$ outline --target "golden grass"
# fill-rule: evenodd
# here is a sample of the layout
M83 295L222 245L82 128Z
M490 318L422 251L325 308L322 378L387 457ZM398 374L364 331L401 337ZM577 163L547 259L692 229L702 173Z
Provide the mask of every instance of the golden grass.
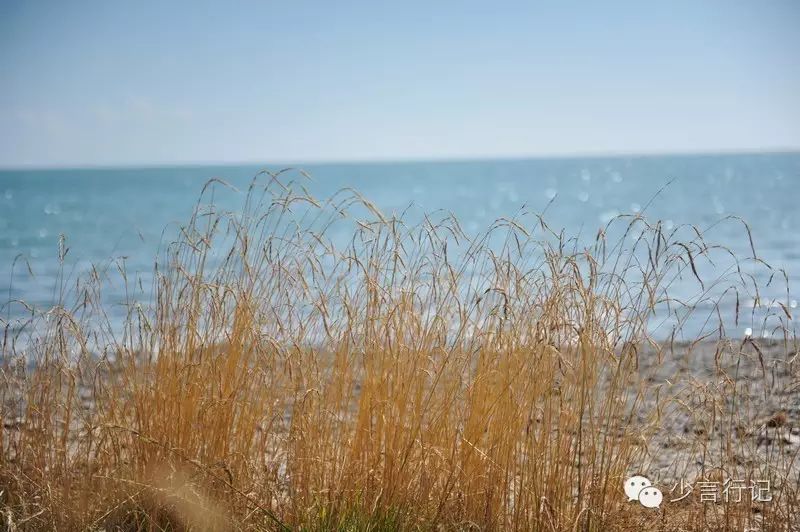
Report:
M626 236L610 244L601 230L594 245L585 250L532 215L498 220L479 236L467 236L452 215L428 214L418 225L384 215L355 193L346 190L321 203L281 176L267 175L254 180L239 213L220 213L207 199L220 182L208 184L190 221L159 259L152 300L128 299L122 327L112 323L100 298L105 276L97 269L87 278L63 281L57 305L21 324L7 322L3 345L0 506L7 529L236 530L279 529L451 529L583 530L670 529L676 522L689 529L736 527L753 522L751 505L683 505L649 511L626 502L621 483L643 461L643 440L658 429L668 398L650 404L638 361L643 348L662 349L646 332L656 304L682 307L666 293L675 276L699 276L696 262L710 259L715 249L698 234L678 241L684 227L669 231L638 216L618 219ZM758 511L761 530L783 530L798 509L797 490L786 489L785 496ZM792 485L767 458L746 468ZM726 279L745 291L752 280L736 269ZM121 268L117 279L136 291L137 283ZM703 391L703 398L723 397L731 388ZM714 464L726 467L725 453Z

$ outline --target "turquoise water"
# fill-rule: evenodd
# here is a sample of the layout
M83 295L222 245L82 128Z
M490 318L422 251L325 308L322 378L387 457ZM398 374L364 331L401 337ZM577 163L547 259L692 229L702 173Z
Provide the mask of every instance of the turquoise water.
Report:
M523 205L537 212L547 208L546 218L552 226L565 228L568 235L584 235L590 240L613 215L641 211L652 197L669 182L644 213L650 219L663 219L666 227L687 223L705 227L732 213L749 222L759 256L777 268L784 268L791 284L796 286L800 270L800 153L783 154L679 156L443 162L428 162L303 165L313 178L306 186L317 197L326 197L342 187L354 187L386 213L400 212L413 203L412 214L439 209L454 211L467 233L482 230L497 217L514 215ZM202 167L0 171L0 302L20 299L42 310L55 301L59 235L65 235L70 249L65 266L70 280L94 264L109 264L109 260L123 260L128 271L139 273L146 288L163 234L169 235L188 218L205 181L217 176L243 189L258 170L277 166ZM751 255L749 241L740 224L726 223L713 229L708 238L744 256ZM762 294L795 309L797 293L776 282ZM690 274L676 284L674 291L690 295L698 289ZM111 284L104 295L111 304L124 299L123 287ZM23 306L13 302L1 309L4 320L24 313ZM242 202L239 195L228 194L218 200L233 209ZM751 323L740 323L738 328L764 329L754 316ZM21 259L11 269L17 256L27 258L34 275L30 275ZM766 273L753 271L766 284ZM713 267L700 273L713 277Z

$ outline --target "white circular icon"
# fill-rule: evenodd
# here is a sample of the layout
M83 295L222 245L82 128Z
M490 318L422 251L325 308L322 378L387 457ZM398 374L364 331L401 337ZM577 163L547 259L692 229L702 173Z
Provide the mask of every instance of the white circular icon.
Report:
M630 501L639 500L639 494L643 489L652 485L651 481L645 477L637 475L629 478L625 481L624 488L625 493Z
M639 502L644 506L648 508L658 508L663 500L663 495L659 488L651 486L642 489L638 495Z

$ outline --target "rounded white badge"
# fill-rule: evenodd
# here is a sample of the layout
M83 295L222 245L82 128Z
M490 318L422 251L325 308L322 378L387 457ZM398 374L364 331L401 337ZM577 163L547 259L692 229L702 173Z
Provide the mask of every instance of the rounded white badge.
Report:
M625 481L624 488L625 493L628 497L629 501L639 500L639 494L642 489L653 485L646 477L637 475L629 478Z

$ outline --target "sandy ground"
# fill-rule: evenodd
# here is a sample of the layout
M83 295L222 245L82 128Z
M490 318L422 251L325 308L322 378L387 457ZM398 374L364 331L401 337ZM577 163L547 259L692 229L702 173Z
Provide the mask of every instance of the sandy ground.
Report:
M800 359L795 346L759 340L737 343L706 342L692 346L687 344L645 349L639 353L639 384L644 391L640 397L642 434L637 444L641 453L630 474L641 474L649 478L664 494L661 516L674 514L679 507L691 504L719 505L727 501L751 500L754 493L760 498L753 505L752 530L759 530L759 512L786 491L796 493L800 485ZM789 517L785 530L800 530L800 515ZM637 515L638 503L632 504L632 515ZM659 521L654 518L645 522L652 524Z

